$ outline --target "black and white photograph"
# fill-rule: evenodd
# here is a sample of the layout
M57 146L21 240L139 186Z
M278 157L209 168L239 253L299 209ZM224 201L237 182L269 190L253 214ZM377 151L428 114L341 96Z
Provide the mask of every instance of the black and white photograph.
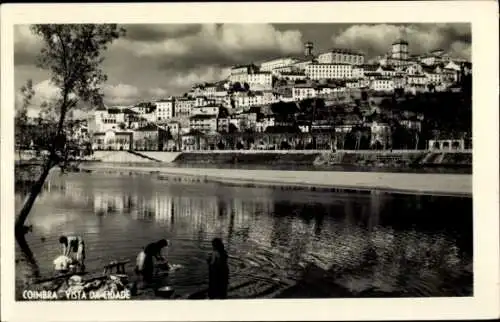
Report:
M393 299L475 299L478 289L477 249L478 217L483 216L482 227L494 224L497 236L488 235L498 244L498 206L493 199L480 209L491 214L476 214L477 194L488 193L488 176L494 198L498 198L498 169L476 178L478 151L476 116L476 92L478 52L472 51L479 36L473 33L473 18L431 22L408 18L404 21L360 21L353 12L351 22L333 17L328 21L311 19L251 21L236 18L254 5L257 13L266 4L248 4L225 21L205 12L206 20L169 21L169 5L165 5L166 19L148 21L143 9L136 14L142 18L128 21L122 16L80 20L17 22L10 25L11 75L9 88L2 90L2 112L2 153L8 143L11 159L2 154L2 178L8 162L12 187L9 212L2 207L2 234L10 229L8 242L2 237L2 277L7 266L14 268L9 287L15 303L90 303L94 302L189 303L185 308L203 303L205 311L217 302L222 311L233 300L261 300L271 309L273 302L290 301ZM492 100L479 106L480 112L498 117L498 101ZM495 126L482 135L497 156ZM498 99L498 79L482 86ZM489 263L498 270L498 250ZM196 4L182 4L199 15ZM3 136L9 114L9 137ZM4 100L4 91L10 91L10 101ZM12 254L6 263L5 248ZM6 199L2 182L2 205ZM274 4L286 10L287 3Z

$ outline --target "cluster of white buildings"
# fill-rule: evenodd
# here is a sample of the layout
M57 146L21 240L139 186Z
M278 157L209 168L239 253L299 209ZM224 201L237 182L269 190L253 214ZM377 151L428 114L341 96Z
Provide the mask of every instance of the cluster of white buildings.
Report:
M233 66L227 79L218 82L193 85L190 91L179 97L175 97L124 107L100 108L96 110L89 121L89 132L99 139L96 148L105 147L106 137L113 137L112 142L121 142L112 148L124 149L133 144L133 136L144 137L134 133L163 129L175 137L195 131L210 133L231 132L231 130L243 131L251 127L252 131L265 131L268 126L273 126L272 116L268 116L263 119L256 119L257 114L249 112L252 107L269 105L280 101L287 102L304 100L308 98L337 96L353 90L364 90L389 93L399 90L406 92L443 91L455 85L463 71L470 72L470 64L464 64L463 60L453 60L440 49L419 57L410 55L408 42L400 39L393 44L389 53L375 62L367 63L363 53L344 49L333 49L316 56L312 54L313 45L309 42L305 44L305 54L301 57L281 57L255 64Z

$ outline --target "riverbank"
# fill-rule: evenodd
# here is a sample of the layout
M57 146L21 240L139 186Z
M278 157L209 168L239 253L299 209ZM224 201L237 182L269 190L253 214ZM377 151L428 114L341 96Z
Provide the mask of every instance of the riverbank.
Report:
M399 169L408 168L442 167L447 168L472 168L472 153L468 151L420 151L412 150L390 151L324 151L320 150L296 151L207 151L181 152L172 162L179 165L208 164L216 164L220 165L231 164L266 165L278 165L299 166L304 165L328 170L329 167L342 166L391 168ZM144 152L143 155L149 155L148 152Z
M359 172L304 171L249 170L242 171L237 169L180 168L153 166L148 167L101 164L97 163L86 163L79 166L81 170L95 172L104 172L130 174L150 174L157 175L159 179L180 182L209 182L230 185L253 187L269 187L284 190L291 190L302 189L316 191L335 191L340 190L363 191L369 191L373 190L396 193L444 195L449 196L472 196L472 175L462 174L427 174L405 173Z
M382 169L383 171L412 172L468 173L472 173L472 151L432 151L410 150L384 151L352 151L304 150L275 150L271 151L253 150L211 150L209 151L193 151L173 152L151 151L95 151L92 160L111 163L149 163L153 164L160 163L175 167L248 168L268 168L294 170L311 170L338 171L340 167L349 168L350 171L364 171L368 169Z
M210 150L208 151L187 151L177 152L155 151L94 151L93 155L86 158L83 162L97 162L136 165L140 164L163 165L171 167L235 168L244 169L263 169L323 171L371 171L376 170L385 172L452 173L472 174L472 151L433 151L411 150L379 151L372 150L362 151L355 151L339 150L334 152L327 150L274 150L270 151L256 150ZM26 152L18 155L24 155L22 163L36 162L36 157ZM16 163L20 162L18 157Z

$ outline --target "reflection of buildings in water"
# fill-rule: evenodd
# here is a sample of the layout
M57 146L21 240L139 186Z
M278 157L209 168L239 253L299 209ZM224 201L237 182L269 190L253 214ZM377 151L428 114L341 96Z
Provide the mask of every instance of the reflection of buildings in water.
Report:
M290 253L290 265L298 265L302 261L303 257L308 251L309 246L310 238L313 232L313 226L303 221L298 218L293 218L293 220L291 223L291 234L293 237L291 241L290 240L291 246L289 249Z
M94 213L99 215L103 215L116 212L119 213L123 213L125 209L129 208L131 201L131 197L127 195L117 192L114 193L109 191L103 192L94 191L93 196L93 203Z
M154 201L151 197L141 196L137 198L137 207L138 211L137 212L138 218L148 220L154 220L155 218L155 210L154 205L155 207Z
M230 209L230 214L228 228L228 234L227 239L230 240L234 235L238 235L238 239L246 241L249 239L255 240L256 236L262 233L261 226L257 223L259 218L266 217L267 219L274 209L272 200L268 198L262 198L251 200L237 198L233 198L228 205ZM261 240L263 236L261 236L256 239ZM264 216L260 216L258 215L264 214Z
M254 214L261 212L268 212L272 207L272 203L259 200L246 200L238 198L233 198L230 205L231 209L234 213L234 223L235 227L248 227L251 221Z
M244 208L247 211L247 215L240 216L244 218L241 222L241 228L248 228L247 237L252 242L265 248L269 248L272 240L273 220L273 214L275 209L274 202L271 198L252 201L247 201L254 204L251 206L246 206L241 208L241 212ZM248 213L249 210L252 213Z
M372 231L374 227L377 227L380 223L380 218L382 210L385 200L386 194L382 192L374 190L370 194L369 213L367 227L368 231Z
M371 231L376 226L380 225L381 216L387 195L385 193L378 191L372 191L367 195L363 195L350 197L343 200L342 205L343 206L342 211L344 216L343 224L346 226L352 226L363 227Z
M344 208L343 206L344 216L344 220L343 220L345 225L354 225L355 223L355 215L354 211L355 209L353 205L353 200L350 198L346 198L344 202Z
M174 198L169 195L160 195L157 193L155 193L154 200L154 205L155 221L168 224L170 226L174 217Z
M62 202L71 203L77 205L88 205L91 201L91 196L87 192L84 187L76 183L70 181L62 182L53 178L46 181L42 189L42 193L38 197L38 202L44 202L46 201L51 202L55 200L57 202L61 201Z

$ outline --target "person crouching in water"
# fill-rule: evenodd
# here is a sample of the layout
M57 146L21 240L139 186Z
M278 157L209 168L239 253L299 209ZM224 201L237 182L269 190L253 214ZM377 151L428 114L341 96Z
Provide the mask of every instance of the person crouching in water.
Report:
M141 251L137 257L135 272L143 276L144 282L149 283L151 282L154 274L155 264L155 259L158 260L166 261L166 258L162 254L162 249L170 245L166 239L162 239L156 242L151 243L146 246L143 251Z
M62 246L62 254L76 261L82 273L85 269L84 260L85 262L85 244L82 237L78 236L62 236L59 238L59 242Z
M209 282L208 295L209 299L226 299L229 280L228 254L225 250L223 242L220 238L214 238L212 241L212 246L213 250L208 259L207 260L209 267Z

